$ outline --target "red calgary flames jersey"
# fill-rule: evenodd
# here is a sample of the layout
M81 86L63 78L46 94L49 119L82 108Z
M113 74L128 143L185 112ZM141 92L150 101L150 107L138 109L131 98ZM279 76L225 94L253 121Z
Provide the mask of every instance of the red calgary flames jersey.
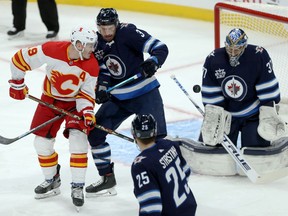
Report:
M93 54L90 59L84 60L76 59L78 60L71 60L68 56L68 48L71 43L64 41L61 42L51 41L38 46L21 49L12 57L11 65L12 79L16 79L18 80L24 78L26 72L40 67L46 64L46 76L43 85L43 92L44 94L59 100L66 101L76 101L78 111L79 111L88 106L94 107L95 89L96 84L99 71L99 65Z

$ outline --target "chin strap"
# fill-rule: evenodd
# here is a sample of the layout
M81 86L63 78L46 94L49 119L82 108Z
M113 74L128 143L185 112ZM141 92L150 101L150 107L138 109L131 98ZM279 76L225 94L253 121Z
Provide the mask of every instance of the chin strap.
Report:
M83 60L84 60L82 53L83 53L86 46L85 42L83 45L82 43L83 49L81 50L77 49L76 45L74 45L75 49L78 51L80 59Z

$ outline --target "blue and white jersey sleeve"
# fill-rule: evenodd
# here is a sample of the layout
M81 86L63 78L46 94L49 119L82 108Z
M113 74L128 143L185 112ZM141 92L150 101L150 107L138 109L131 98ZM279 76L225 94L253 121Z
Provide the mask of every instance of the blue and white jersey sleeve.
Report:
M201 90L202 96L202 101L204 106L207 104L211 104L220 106L224 107L225 102L225 98L223 94L221 86L217 80L215 74L214 70L211 68L211 64L215 64L213 62L215 54L213 50L207 57L204 63L202 70L203 74L202 81L202 92ZM220 69L218 70L219 77L223 75Z
M257 46L259 47L256 47L256 54L260 55L262 70L261 68L262 73L260 77L259 76L259 80L256 84L256 87L257 95L260 101L261 106L262 105L267 103L273 101L277 104L280 100L280 93L279 84L277 78L276 78L274 73L272 61L269 55L266 50L262 47Z
M129 46L133 49L141 52L150 54L151 57L156 57L158 63L160 67L165 61L168 55L168 49L167 45L158 39L152 36L148 33L142 29L138 29L135 25L131 24L130 24L126 27L127 34L126 32L126 37L127 37L126 41L129 42Z
M160 216L163 208L162 203L161 195L158 183L157 181L150 172L146 170L144 165L141 164L136 165L138 166L132 166L132 176L134 184L134 193L138 201L139 205L139 216Z

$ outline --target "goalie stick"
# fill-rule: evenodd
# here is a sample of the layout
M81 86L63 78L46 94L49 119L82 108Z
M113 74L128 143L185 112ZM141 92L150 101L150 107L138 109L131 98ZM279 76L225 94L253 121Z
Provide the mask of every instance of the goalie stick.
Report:
M55 106L54 105L43 101L31 95L27 94L26 96L30 99L39 103L50 108L59 112L66 115L78 120L82 120L83 119L79 116L65 110ZM130 142L134 142L134 139L131 138L122 134L112 130L96 124L95 127L110 134L117 136Z
M229 154L250 180L254 183L267 183L287 176L288 174L288 168L279 169L272 172L266 173L259 175L256 171L248 162L244 157L240 150L236 147L226 134L224 134L224 138L222 144L221 142L222 145ZM192 98L175 76L176 75L171 75L171 79L173 79L178 86L193 104L200 113L204 116L205 114L204 112Z
M18 140L23 138L32 133L56 121L66 115L64 114L60 114L62 115L58 115L51 119L26 132L21 135L18 136L14 138L6 138L2 136L0 136L0 143L6 145L8 145Z

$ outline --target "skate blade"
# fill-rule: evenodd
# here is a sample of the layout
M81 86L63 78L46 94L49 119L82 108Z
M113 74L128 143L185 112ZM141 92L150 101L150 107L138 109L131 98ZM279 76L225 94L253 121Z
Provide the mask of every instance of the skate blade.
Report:
M114 187L113 188L107 189L94 193L88 193L86 192L85 196L87 197L85 198L98 197L104 197L113 196L117 195L117 192Z
M12 40L24 38L24 32L19 32L18 34L10 36L8 36L8 40Z
M56 196L56 195L60 194L60 188L55 188L57 189L54 189L44 194L35 194L35 199L44 199L50 197Z
M77 213L79 213L81 208L80 206L75 206L75 211L76 209Z

